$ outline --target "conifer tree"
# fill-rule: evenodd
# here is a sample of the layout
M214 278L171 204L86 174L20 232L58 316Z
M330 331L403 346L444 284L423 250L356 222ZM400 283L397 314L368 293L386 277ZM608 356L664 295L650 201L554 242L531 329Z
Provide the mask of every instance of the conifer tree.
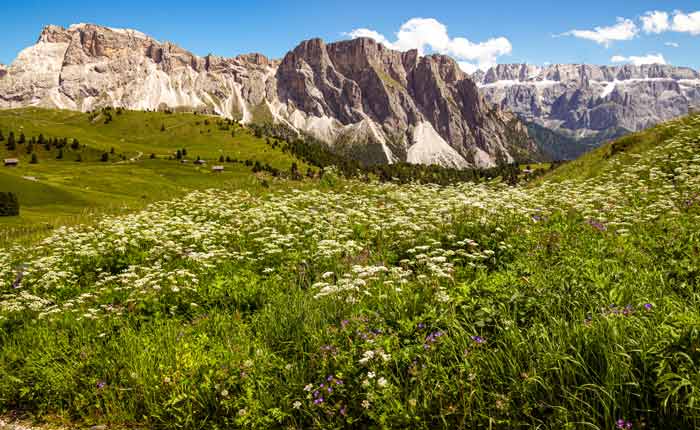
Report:
M7 145L7 149L11 151L12 151L16 150L16 146L15 137L13 132L10 132L9 135Z

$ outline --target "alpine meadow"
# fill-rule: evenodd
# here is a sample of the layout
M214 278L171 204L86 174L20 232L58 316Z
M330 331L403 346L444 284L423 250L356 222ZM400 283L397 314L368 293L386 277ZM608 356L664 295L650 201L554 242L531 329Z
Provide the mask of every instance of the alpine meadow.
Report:
M700 71L668 64L663 56L613 57L611 65L566 64L512 65L499 58L519 49L503 37L474 42L447 34L447 26L432 18L412 18L391 38L363 27L344 34L341 41L306 40L277 60L258 54L202 57L141 32L90 24L44 27L37 42L19 53L10 66L0 66L0 235L0 430L451 429L700 429ZM698 39L700 16L678 1L674 12L632 10L613 26L548 34L553 59L561 44L590 43L602 51L674 36ZM38 10L37 6L12 6L9 17ZM171 7L180 12L194 9L176 2ZM241 15L261 8L240 5ZM572 18L573 8L556 19ZM450 23L450 31L469 31Z

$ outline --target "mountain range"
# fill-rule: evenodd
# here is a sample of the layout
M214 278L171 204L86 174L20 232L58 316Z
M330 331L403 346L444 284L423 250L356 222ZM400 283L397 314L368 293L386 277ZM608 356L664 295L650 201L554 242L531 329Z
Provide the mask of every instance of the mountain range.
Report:
M199 57L169 42L160 42L138 31L110 28L89 24L78 24L67 28L48 26L44 28L36 44L23 50L16 60L0 74L0 108L37 106L86 111L107 106L146 110L163 109L194 109L237 119L245 123L269 122L316 138L369 164L403 161L453 167L490 166L500 159L510 161L529 156L538 150L524 126L514 114L494 107L485 101L475 84L450 57L439 55L419 56L417 51L393 51L370 39L358 39L328 44L319 39L304 41L281 60L271 60L260 54L223 58L211 55Z
M161 42L139 31L111 28L90 24L78 24L65 28L50 25L44 28L35 44L22 51L9 67L0 65L0 110L32 106L87 111L109 106L140 110L192 110L236 119L244 123L268 123L292 133L313 137L367 164L401 162L436 164L454 168L491 166L500 161L529 161L547 158L570 159L608 139L645 128L685 114L700 104L700 74L692 69L661 65L635 66L552 65L544 67L528 65L502 65L467 76L453 59L444 55L420 55L416 49L399 53L367 37L331 43L316 39L304 41L278 61L256 53L227 58L210 55L200 57L172 43Z
M692 109L700 107L700 73L692 69L659 64L645 65L602 66L588 65L558 64L542 67L523 64L502 64L485 71L479 71L471 76L488 101L502 108L513 112L530 125L530 132L543 145L542 139L550 138L555 146L568 146L571 152L567 158L574 157L587 148L627 133L639 131L686 114Z

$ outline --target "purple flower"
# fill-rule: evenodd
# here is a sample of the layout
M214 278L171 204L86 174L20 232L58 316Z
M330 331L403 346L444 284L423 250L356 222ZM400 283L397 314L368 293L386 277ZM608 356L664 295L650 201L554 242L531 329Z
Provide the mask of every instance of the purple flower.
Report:
M330 386L329 388L328 386L327 391L329 394L333 392L333 390Z
M603 232L607 230L607 227L602 223L596 220L592 220L592 219L587 221L588 224L597 230L601 232Z
M313 392L313 397L316 398L318 397L320 393L319 392L318 390L317 390Z
M418 326L419 329L423 329L425 328L425 324L423 323L419 323Z
M323 403L324 401L325 400L321 397L322 398L318 398L314 400L314 404L318 405Z
M644 303L644 308L648 311L652 310L653 306L651 303L646 303L645 305Z
M633 428L633 423L625 420L626 419L618 419L616 423L616 427L619 429L624 429L629 430Z
M471 338L474 342L478 344L482 344L485 343L485 339L480 336L472 336Z
M343 416L346 416L346 408L344 405L340 410L340 414Z
M106 386L106 382L104 381L98 381L96 385L97 389L102 389Z

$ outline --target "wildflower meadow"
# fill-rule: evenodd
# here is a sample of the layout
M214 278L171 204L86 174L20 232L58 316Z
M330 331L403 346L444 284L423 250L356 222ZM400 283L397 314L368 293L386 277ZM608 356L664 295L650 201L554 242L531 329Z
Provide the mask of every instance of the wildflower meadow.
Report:
M691 429L700 425L700 116L691 116L652 130L653 144L633 143L614 150L609 145L528 185L510 186L497 181L446 186L365 182L344 179L331 170L322 179L331 185L257 195L242 191L213 189L150 205L139 213L105 218L93 225L60 228L34 246L9 246L0 252L0 411L40 420L157 429L337 429L348 428L477 429Z

